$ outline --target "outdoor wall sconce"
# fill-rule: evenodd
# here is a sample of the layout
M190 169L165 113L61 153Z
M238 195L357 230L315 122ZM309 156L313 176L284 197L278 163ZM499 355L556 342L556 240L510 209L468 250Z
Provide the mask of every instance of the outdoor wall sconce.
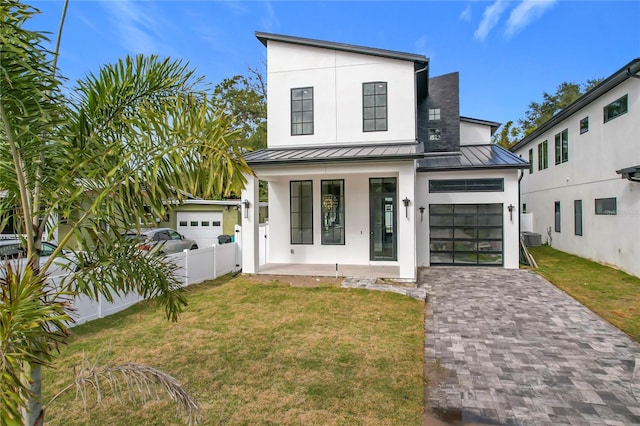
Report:
M420 206L419 209L421 217L421 223L423 220L423 214L425 210L425 207L424 206Z
M507 207L510 214L510 221L513 222L513 212L515 208L514 205L511 204Z
M409 201L408 197L404 197L406 198L402 200L405 207L406 213L406 218L408 218L408 208L410 204L410 199Z
M251 204L250 203L246 198L242 203L244 207L244 218L248 218L248 210Z

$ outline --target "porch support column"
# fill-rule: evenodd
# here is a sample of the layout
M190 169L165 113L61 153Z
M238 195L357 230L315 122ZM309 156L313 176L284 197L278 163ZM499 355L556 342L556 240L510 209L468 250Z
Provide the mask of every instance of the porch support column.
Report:
M242 267L243 273L255 274L258 270L259 266L259 181L257 177L253 175L244 175L247 179L247 183L242 193L242 230L241 234L242 242Z
M397 254L399 266L400 278L404 279L415 280L417 276L416 263L416 232L415 211L416 213L415 167L412 162L404 166L399 169L398 202L398 237ZM403 201L407 197L409 205L406 208Z

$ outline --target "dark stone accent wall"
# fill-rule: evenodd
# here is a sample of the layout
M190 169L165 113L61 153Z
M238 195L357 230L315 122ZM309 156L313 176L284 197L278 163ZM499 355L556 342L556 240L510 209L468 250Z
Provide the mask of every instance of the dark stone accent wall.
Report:
M459 90L459 75L457 72L435 77L429 79L428 98L420 99L417 106L418 139L424 146L424 152L459 152L460 142ZM429 129L437 129L441 129L441 139L437 141L429 140ZM428 111L432 108L440 108L440 120L430 121Z

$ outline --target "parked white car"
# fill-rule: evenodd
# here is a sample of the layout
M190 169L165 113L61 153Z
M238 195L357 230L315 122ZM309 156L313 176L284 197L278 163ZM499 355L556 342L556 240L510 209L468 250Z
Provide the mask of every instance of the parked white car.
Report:
M15 271L24 269L26 262L26 248L21 240L12 238L13 239L4 239L0 240L0 262L9 262ZM68 252L63 250L60 255L52 264L48 271L49 276L64 275L69 273L67 266L72 262L68 256ZM41 242L40 265L43 266L49 259L49 258L57 248L56 244L49 242ZM4 277L4 268L0 268L0 277Z
M198 249L198 245L194 240L186 238L175 230L170 228L142 228L140 232L132 231L126 233L125 237L128 239L137 239L140 243L139 248L143 250L153 250L158 252L158 254L163 255L181 252L186 249L191 250Z

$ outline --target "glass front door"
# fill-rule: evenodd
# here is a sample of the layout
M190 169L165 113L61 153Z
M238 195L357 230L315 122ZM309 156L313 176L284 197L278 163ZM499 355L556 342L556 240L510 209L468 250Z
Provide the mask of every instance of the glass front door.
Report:
M369 184L370 204L370 260L379 261L393 261L397 260L397 211L396 178L370 178Z

